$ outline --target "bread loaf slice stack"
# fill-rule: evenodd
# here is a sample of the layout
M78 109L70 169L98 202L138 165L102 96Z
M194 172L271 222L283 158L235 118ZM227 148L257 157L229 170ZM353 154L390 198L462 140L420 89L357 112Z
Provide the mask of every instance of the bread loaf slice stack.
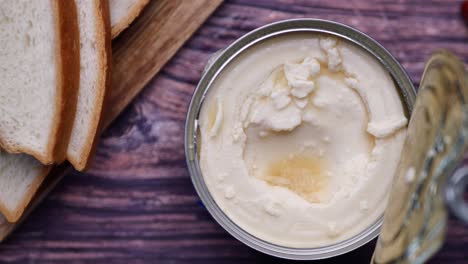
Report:
M78 170L86 169L101 129L101 118L110 81L111 37L115 37L133 21L149 0L6 0L0 0L0 90L0 145L3 149L0 153L0 242L13 229L14 223L18 221L52 168L51 164L62 163L66 158Z
M0 5L0 86L0 145L7 151L14 153L24 152L33 156L37 159L25 154L11 154L0 151L0 211L8 221L17 221L50 168L39 163L49 164L64 161L69 138L75 114L76 96L79 83L79 38L76 8L74 1L51 1L1 0Z
M61 163L66 157L79 170L84 169L88 162L99 131L100 120L106 91L110 78L110 27L109 8L107 0L75 0L71 1L51 0L24 1L4 0L0 2L0 37L7 45L7 49L0 50L0 76L6 84L0 84L0 101L5 107L0 107L0 141L10 143L17 148L9 148L10 145L2 144L6 150L14 153L21 152L33 155L37 159L25 154L11 154L0 151L0 211L6 221L15 222L20 218L28 204L51 168L42 164Z

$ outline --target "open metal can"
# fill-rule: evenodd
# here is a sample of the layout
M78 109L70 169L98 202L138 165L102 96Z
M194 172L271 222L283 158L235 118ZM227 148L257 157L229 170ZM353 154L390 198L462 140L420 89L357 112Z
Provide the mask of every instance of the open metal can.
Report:
M204 73L194 93L187 116L185 131L185 155L192 181L199 196L209 212L220 225L233 236L245 244L257 250L267 254L287 259L308 260L328 258L349 252L367 243L378 236L383 219L383 215L374 223L357 235L341 242L326 246L314 248L293 248L276 245L257 238L236 225L220 208L212 197L204 180L200 167L198 154L199 148L199 134L198 119L200 110L206 94L215 80L227 65L242 53L254 45L276 36L294 33L315 33L328 34L348 41L367 51L373 57L385 68L393 79L409 118L416 96L416 92L411 80L403 68L393 56L376 41L358 30L345 25L330 21L314 19L292 19L266 25L245 35L223 50L215 54L208 63Z

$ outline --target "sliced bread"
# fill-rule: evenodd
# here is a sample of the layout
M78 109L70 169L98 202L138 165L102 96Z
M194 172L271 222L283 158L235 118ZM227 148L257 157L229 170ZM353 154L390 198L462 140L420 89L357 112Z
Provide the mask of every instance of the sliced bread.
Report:
M112 32L112 38L117 37L123 30L129 26L132 22L140 13L144 7L148 4L149 0L109 0Z
M75 112L76 96L79 79L79 36L77 22L76 6L74 1L42 0L38 1L18 0L1 0L0 6L0 145L9 152L14 153L23 152L32 155L45 164L63 161L66 156L68 141Z
M15 222L20 218L31 199L50 170L50 166L45 166L30 156L25 154L11 154L0 151L0 211L8 221Z
M100 122L106 90L110 82L110 71L111 49L109 7L107 0L77 0L78 15L80 35L80 62L81 66L80 75L80 84L78 92L77 107L75 118L67 152L67 158L77 170L82 170L86 168L89 159L94 148L96 139L99 134Z

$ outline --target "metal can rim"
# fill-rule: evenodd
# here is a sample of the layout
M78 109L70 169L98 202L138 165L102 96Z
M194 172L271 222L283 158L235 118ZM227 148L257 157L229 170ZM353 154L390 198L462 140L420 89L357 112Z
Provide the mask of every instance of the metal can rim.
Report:
M192 182L198 195L213 218L229 233L234 237L251 248L270 255L286 259L305 260L323 259L347 253L367 243L378 236L383 219L383 215L372 225L359 234L338 243L326 246L314 248L290 248L273 244L260 239L248 233L233 222L219 207L211 195L204 181L198 161L197 150L198 117L204 97L214 81L226 66L241 53L252 46L269 38L283 34L303 32L321 33L333 35L345 39L366 50L387 69L395 82L405 106L409 115L415 100L416 92L411 80L405 70L391 54L380 43L358 30L346 25L328 20L314 19L289 19L265 25L246 34L234 42L218 54L209 62L195 90L190 103L187 115L185 129L185 151L186 161Z

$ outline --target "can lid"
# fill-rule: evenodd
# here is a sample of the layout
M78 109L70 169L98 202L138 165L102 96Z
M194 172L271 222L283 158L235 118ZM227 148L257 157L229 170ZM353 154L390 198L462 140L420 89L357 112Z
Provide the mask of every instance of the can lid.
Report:
M380 236L373 259L373 263L390 263L396 261L400 263L423 263L441 247L444 238L447 216L444 199L447 183L452 177L453 172L462 160L464 152L468 145L468 75L461 60L448 51L443 50L435 53L430 59L426 65L416 100L408 127L406 140L403 149L400 162L396 173Z

